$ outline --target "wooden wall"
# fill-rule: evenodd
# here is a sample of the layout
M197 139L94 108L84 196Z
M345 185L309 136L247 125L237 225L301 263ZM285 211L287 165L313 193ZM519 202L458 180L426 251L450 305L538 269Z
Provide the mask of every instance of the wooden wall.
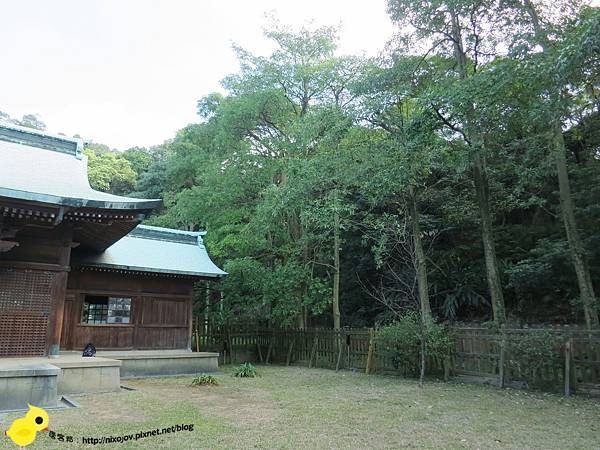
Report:
M58 332L62 324L62 305L64 300L71 247L71 229L65 225L54 228L34 227L24 227L11 240L16 241L20 244L8 251L0 252L0 356L44 356L53 350L58 351ZM2 226L11 228L11 223L7 219Z
M91 342L99 349L145 350L152 349L186 349L190 347L191 326L192 290L193 280L181 278L170 278L155 276L120 273L74 270L69 276L62 333L61 348L71 350L82 350L87 343ZM82 324L81 317L85 294L92 295L105 295L132 298L130 324Z

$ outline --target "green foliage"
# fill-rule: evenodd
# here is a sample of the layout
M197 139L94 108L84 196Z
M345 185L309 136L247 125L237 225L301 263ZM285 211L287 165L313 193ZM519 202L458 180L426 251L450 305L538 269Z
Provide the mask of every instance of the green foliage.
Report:
M115 194L120 194L133 190L136 180L136 174L132 167L131 163L120 154L109 150L99 151L89 147L84 150L84 154L88 157L88 177L91 185L94 189Z
M148 171L151 165L154 160L153 156L144 148L137 147L133 147L124 151L122 154L123 158L129 161L133 170L137 174Z
M246 362L235 368L233 374L234 377L247 378L254 378L258 376L257 368L248 362Z
M201 374L193 379L191 383L192 386L218 386L219 384L218 380L215 376L208 374Z
M506 340L506 349L508 353L508 363L512 372L512 377L516 379L527 381L530 386L539 388L548 387L541 384L539 373L543 368L548 368L551 370L563 370L562 362L564 357L561 350L564 346L565 337L547 330L529 330L531 331L509 335Z
M447 329L443 325L433 322L424 327L418 314L414 312L408 312L399 319L391 324L380 327L376 333L377 350L381 355L391 360L394 367L407 375L418 376L420 370L421 340L425 339L425 353L427 358L443 358L449 355L452 345Z
M96 145L90 164L90 177L97 188L149 198L164 198L165 209L148 221L157 225L208 231L205 242L210 255L230 274L218 285L223 297L199 301L216 325L249 321L271 326L331 326L331 301L334 290L334 238L339 237L342 324L364 326L389 320L384 306L373 300L373 292L382 289L404 302L414 298L414 265L401 246L411 242L408 212L412 196L420 211L421 240L425 249L430 301L434 317L450 320L490 320L491 310L481 235L481 220L471 172L474 151L481 153L486 171L489 207L508 317L517 322L582 322L578 288L560 215L553 153L548 144L549 127L559 111L563 124L575 210L593 281L600 278L600 194L598 57L598 8L574 8L570 2L560 2L555 10L542 10L542 24L551 35L551 51L541 51L524 3L389 0L388 13L399 26L399 44L380 58L367 59L336 54L337 30L328 27L294 30L276 25L265 33L274 46L271 54L259 55L235 46L241 69L223 79L223 93L212 93L197 102L201 122L187 126L158 148L128 150L121 154ZM460 73L451 37L453 14L463 34L466 73ZM414 345L397 350L399 363L414 367ZM560 88L567 92L559 101L551 100L547 93ZM410 328L406 323L400 337L407 340ZM469 137L475 129L478 143Z
M23 115L21 119L11 117L9 114L0 111L0 120L17 125L29 128L31 128L43 131L46 130L46 124L42 120L38 114L27 114Z

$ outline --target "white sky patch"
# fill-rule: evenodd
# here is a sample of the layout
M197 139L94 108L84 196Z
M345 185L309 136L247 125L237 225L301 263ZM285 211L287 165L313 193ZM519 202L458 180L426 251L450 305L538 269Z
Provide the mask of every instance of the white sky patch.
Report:
M73 134L120 149L159 144L188 123L197 121L196 100L220 88L219 81L226 75L237 71L237 63L230 45L234 42L256 53L267 54L271 47L263 35L263 27L268 24L264 13L274 12L282 24L301 25L312 20L317 25L341 25L339 54L377 55L394 33L394 27L386 13L386 0L357 1L339 0L255 0L251 1L163 0L22 0L18 2L3 2L0 32L3 66L0 72L0 110L16 118L29 113L39 114L50 132Z

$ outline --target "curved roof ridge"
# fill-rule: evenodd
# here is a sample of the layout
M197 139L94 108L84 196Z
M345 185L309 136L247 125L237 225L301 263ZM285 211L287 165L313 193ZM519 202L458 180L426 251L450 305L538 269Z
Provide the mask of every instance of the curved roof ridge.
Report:
M123 209L142 210L153 209L161 205L162 199L143 199L120 196L94 190L89 183L87 167L87 157L81 154L82 140L53 135L41 131L8 124L0 123L0 186L0 197L65 206L107 209Z
M102 252L98 253L80 253L76 251L74 255L74 267L92 268L163 274L170 274L209 278L222 278L228 274L222 270L210 259L201 237L202 232L193 232L143 225L139 225L128 234Z
M0 140L36 147L68 154L74 156L78 159L82 159L84 142L82 138L73 138L62 135L50 133L45 131L18 125L8 122L0 121Z
M177 234L195 236L202 236L206 235L207 231L191 231L169 228L140 224L136 229L152 230L168 232L173 234Z
M127 237L146 239L178 243L183 244L196 245L204 248L202 236L206 233L196 232L191 232L180 230L159 227L144 225L139 225L131 231L130 231Z

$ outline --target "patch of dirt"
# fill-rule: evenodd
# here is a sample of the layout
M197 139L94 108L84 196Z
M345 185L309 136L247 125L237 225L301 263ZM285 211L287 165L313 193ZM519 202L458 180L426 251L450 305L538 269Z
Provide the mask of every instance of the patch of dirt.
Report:
M54 424L61 426L70 424L70 423L89 420L93 422L142 422L146 420L146 416L140 411L132 407L124 406L117 396L113 395L91 394L93 395L77 396L72 398L82 407L72 409L62 410L60 414L53 414L52 419ZM127 393L122 394L127 396Z
M210 416L214 415L223 419L237 427L247 428L262 427L273 423L282 411L275 403L268 398L268 393L259 389L245 390L243 391L230 386L205 386L193 387L183 384L178 386L154 383L148 383L143 380L136 381L129 384L148 395L161 400L171 402L184 401L189 402L197 406L200 413Z

